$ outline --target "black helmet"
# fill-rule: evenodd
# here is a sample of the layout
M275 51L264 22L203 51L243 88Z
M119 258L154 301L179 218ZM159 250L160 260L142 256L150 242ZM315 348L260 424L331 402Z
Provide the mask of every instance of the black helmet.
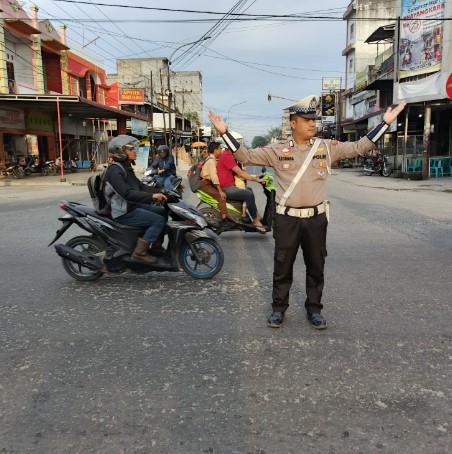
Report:
M159 148L158 146L157 150L160 154L161 152L165 152L169 153L169 147L166 145L159 145Z
M108 151L112 159L117 162L126 161L128 157L124 150L125 146L133 147L139 143L139 140L132 136L124 135L119 135L110 141L108 147Z

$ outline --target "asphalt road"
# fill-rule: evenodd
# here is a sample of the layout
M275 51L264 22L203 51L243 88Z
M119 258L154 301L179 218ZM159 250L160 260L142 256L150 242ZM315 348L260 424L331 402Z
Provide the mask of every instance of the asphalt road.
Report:
M451 294L452 215L450 193L427 191L399 191L362 187L350 172L335 172L328 183L333 215L329 226L324 305L330 328L320 333L308 325L302 308L305 296L302 257L297 262L294 285L284 327L278 330L268 329L265 321L270 309L273 244L271 235L228 233L221 236L226 261L221 274L209 281L197 281L182 272L105 277L93 283L75 282L65 273L53 248L46 248L58 226L58 201L66 198L89 203L85 187L0 187L1 234L0 371L0 452L5 453L377 453L447 453L452 451L451 367L452 363Z

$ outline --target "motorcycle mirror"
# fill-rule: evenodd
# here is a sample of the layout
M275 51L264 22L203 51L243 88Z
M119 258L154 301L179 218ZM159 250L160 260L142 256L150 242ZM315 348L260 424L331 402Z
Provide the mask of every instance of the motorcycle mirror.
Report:
M266 168L264 165L261 170L262 173L266 173Z

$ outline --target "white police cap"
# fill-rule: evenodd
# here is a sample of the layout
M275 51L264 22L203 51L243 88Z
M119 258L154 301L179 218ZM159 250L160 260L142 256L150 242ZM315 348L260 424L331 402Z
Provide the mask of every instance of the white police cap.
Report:
M304 118L311 119L316 119L319 115L319 111L320 97L313 95L309 95L290 106L285 108L285 110L289 110L289 114L296 114Z

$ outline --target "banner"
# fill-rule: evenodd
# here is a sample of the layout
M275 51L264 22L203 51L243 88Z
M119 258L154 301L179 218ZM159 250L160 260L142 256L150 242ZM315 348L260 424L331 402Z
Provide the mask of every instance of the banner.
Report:
M335 94L330 94L324 93L320 96L322 97L321 104L321 118L322 124L335 124Z
M137 119L132 117L131 120L131 130L132 134L142 136L147 136L148 132L148 123L145 121Z
M399 74L401 78L438 71L441 67L442 59L443 29L444 24L445 0L402 0L400 40L399 47Z
M144 104L144 89L118 89L118 104Z

